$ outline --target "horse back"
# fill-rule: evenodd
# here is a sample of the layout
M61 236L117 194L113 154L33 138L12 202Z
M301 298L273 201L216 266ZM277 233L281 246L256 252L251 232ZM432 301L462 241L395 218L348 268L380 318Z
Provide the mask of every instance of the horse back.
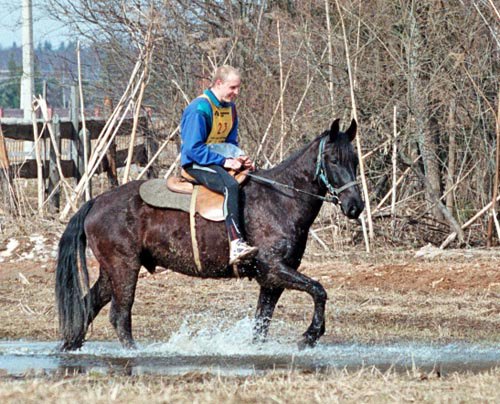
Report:
M158 266L188 275L209 278L234 277L233 269L228 266L229 246L224 223L207 221L196 214L196 234L199 253L202 264L201 270L195 265L193 247L191 238L189 213L178 210L152 207L145 203L139 195L139 187L145 181L133 181L98 196L85 222L85 229L89 245L101 266L105 268L126 267L136 270L143 266L152 273Z

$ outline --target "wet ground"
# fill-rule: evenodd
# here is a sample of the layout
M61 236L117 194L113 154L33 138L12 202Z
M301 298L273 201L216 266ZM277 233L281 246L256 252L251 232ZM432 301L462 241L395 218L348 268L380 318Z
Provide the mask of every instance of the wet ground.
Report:
M253 316L258 292L257 282L201 280L165 271L152 275L142 273L139 280L134 311L134 333L140 346L137 351L122 350L108 319L107 307L97 318L82 351L61 354L57 348L57 315L54 303L54 263L51 258L39 263L33 261L29 251L26 259L16 250L20 258L7 260L0 264L0 375L88 373L165 375L201 372L225 375L264 374L275 369L321 372L330 369L356 369L374 366L381 370L392 368L402 372L410 369L434 370L442 374L454 372L479 372L500 366L500 308L499 304L500 288L500 250L490 251L483 258L482 251L460 251L449 257L422 259L407 255L371 260L353 255L351 262L345 257L319 263L312 261L303 265L303 272L322 282L330 296L327 306L327 332L316 348L299 352L296 342L307 327L312 311L311 299L303 294L287 291L280 300L270 329L271 341L262 345L252 345ZM91 275L95 278L98 272L96 263L90 259Z
M0 346L0 368L5 375L20 376L28 373L65 375L64 374L97 372L107 374L137 375L141 374L158 375L184 374L191 372L211 373L229 376L243 376L263 373L274 370L296 370L320 372L333 368L354 370L373 366L382 371L392 368L398 371L405 371L417 368L421 370L438 372L442 374L454 372L478 372L500 366L500 351L497 345L468 344L463 342L453 344L439 345L406 342L381 345L359 344L320 344L315 348L299 351L294 344L269 343L249 346L236 353L237 349L227 350L222 347L198 346L198 349L186 349L181 346L175 346L175 342L143 344L135 351L123 350L117 342L87 342L81 350L69 353L60 353L55 342L15 341L1 341Z

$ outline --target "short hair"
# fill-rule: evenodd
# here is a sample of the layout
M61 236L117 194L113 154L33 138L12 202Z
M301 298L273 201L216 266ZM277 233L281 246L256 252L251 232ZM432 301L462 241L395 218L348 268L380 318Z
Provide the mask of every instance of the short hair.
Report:
M231 74L236 75L236 76L241 78L241 74L239 70L229 65L222 65L224 66L217 67L214 72L212 78L211 83L211 87L215 86L217 80L222 80L220 81L225 82Z

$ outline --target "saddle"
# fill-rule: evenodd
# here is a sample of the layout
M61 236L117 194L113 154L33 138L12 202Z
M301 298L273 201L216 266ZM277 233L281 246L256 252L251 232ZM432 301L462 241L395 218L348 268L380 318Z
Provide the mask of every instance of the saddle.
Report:
M190 219L190 230L194 259L198 274L203 272L196 232L195 217L196 213L206 219L213 221L224 221L223 207L224 197L197 183L195 179L182 169L180 177L174 176L170 176L165 183L165 179L153 179L145 182L140 186L139 191L140 196L147 204L157 207L181 210L189 213ZM248 170L237 172L230 170L229 172L236 179L239 184L243 183L247 177ZM233 264L233 272L238 277L240 276L238 266Z
M170 176L167 180L167 188L172 192L187 195L191 195L191 206L194 206L194 212L198 213L206 219L214 221L220 221L224 220L223 207L223 203L224 199L223 195L217 193L200 184L182 168L180 176ZM237 172L230 169L228 172L236 179L239 184L243 183L247 177L248 170Z

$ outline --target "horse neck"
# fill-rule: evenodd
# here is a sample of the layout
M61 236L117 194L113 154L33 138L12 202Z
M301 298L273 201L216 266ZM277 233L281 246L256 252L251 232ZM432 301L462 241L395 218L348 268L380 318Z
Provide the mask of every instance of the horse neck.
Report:
M304 229L308 229L316 218L324 201L316 196L323 197L326 193L315 179L316 163L319 144L319 139L316 139L272 169L260 171L256 173L276 182L272 198L273 205L282 206L288 213L286 223L292 222ZM296 189L295 191L282 187L277 184L285 184ZM306 193L296 191L299 190L306 192ZM259 205L263 202L259 200Z
M319 139L316 139L271 169L264 171L265 176L276 181L316 195L324 196L326 192L315 179L316 167L319 144Z

